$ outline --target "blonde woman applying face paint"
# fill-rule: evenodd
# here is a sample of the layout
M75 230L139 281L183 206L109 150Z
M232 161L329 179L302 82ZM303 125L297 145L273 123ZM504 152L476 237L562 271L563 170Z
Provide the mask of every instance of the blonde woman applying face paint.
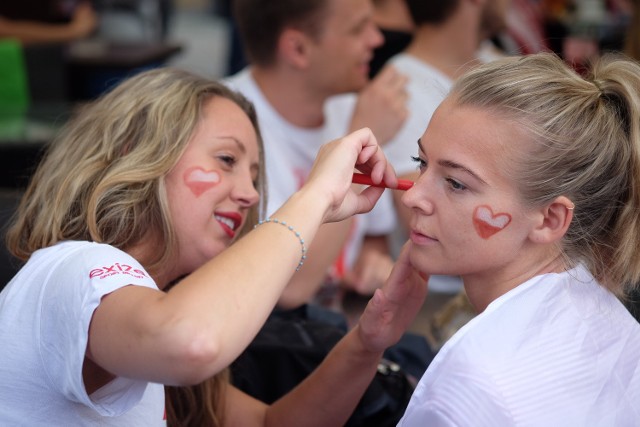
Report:
M25 194L8 233L8 248L26 264L0 294L0 379L0 425L116 425L137 426L170 425L258 426L343 425L374 375L383 350L396 342L411 322L425 296L424 281L409 265L406 251L394 273L397 278L374 295L359 324L335 348L307 381L276 403L266 406L229 385L225 370L256 335L295 270L304 267L306 248L322 224L370 210L383 191L372 186L357 194L350 187L354 167L395 186L396 179L369 129L363 129L323 146L306 185L255 230L264 172L262 145L253 106L242 97L219 84L178 70L160 69L135 76L84 109L66 125L39 166ZM188 413L178 411L171 392L165 408L165 384L192 396Z
M462 77L439 108L418 143L419 180L402 198L412 212L409 262L423 273L461 275L470 301L479 314L444 344L417 387L400 426L549 426L637 426L640 419L640 327L618 298L640 283L640 113L640 66L624 58L608 57L593 65L592 74L583 78L550 53L511 58L484 65Z

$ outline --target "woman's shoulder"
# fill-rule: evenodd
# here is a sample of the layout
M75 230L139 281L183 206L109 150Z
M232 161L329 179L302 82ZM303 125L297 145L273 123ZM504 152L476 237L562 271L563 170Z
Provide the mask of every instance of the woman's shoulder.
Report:
M445 345L441 351L454 359L472 360L477 364L499 372L512 365L517 369L531 359L536 359L546 348L550 352L572 351L581 347L576 331L581 330L583 334L597 336L602 329L612 329L610 337L619 336L623 341L627 333L637 333L640 328L618 299L596 281L586 268L580 266L560 273L550 273L534 277L492 302L488 307L459 330Z
M80 274L91 279L116 274L132 274L142 277L149 277L142 266L135 258L124 251L108 244L86 241L63 241L49 247L36 251L26 264L24 268L35 270L48 270L50 275L61 274Z
M41 259L52 258L60 261L64 260L73 261L80 261L84 259L89 259L94 257L111 256L117 256L123 258L134 259L125 252L111 245L89 241L81 241L72 240L68 241L62 241L50 246L40 249L33 254L32 259Z

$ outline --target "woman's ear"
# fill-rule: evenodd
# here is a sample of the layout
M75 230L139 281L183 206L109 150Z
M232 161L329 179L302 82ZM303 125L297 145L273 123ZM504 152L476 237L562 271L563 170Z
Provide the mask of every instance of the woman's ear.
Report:
M287 63L297 68L303 68L308 65L307 50L307 36L301 31L291 28L286 28L283 31L279 39L278 46L278 51L281 58Z
M573 217L574 204L571 200L564 196L559 196L547 206L541 208L540 213L542 220L530 233L531 240L538 243L553 243L559 241L566 233L569 227Z

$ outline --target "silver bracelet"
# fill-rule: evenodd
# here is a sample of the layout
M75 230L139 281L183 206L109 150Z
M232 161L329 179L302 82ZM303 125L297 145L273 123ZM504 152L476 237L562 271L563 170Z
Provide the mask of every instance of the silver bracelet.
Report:
M296 266L296 271L299 271L303 264L306 257L307 248L306 248L304 240L301 236L299 232L296 231L293 227L289 225L284 221L279 220L275 218L268 218L259 221L254 227L254 229L261 225L265 223L272 223L279 224L285 227L289 230L294 233L294 234L298 239L301 245L301 257L297 267Z

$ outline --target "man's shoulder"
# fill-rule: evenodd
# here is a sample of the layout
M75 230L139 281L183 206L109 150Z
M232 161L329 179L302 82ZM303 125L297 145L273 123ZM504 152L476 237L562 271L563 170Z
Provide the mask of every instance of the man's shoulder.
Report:
M226 76L221 79L221 82L232 89L239 91L243 91L243 90L248 88L255 84L252 77L249 66L239 71L234 74Z
M351 112L353 108L354 108L358 98L358 94L354 92L350 92L346 93L330 96L325 103L325 111L331 112L332 111L347 111Z

